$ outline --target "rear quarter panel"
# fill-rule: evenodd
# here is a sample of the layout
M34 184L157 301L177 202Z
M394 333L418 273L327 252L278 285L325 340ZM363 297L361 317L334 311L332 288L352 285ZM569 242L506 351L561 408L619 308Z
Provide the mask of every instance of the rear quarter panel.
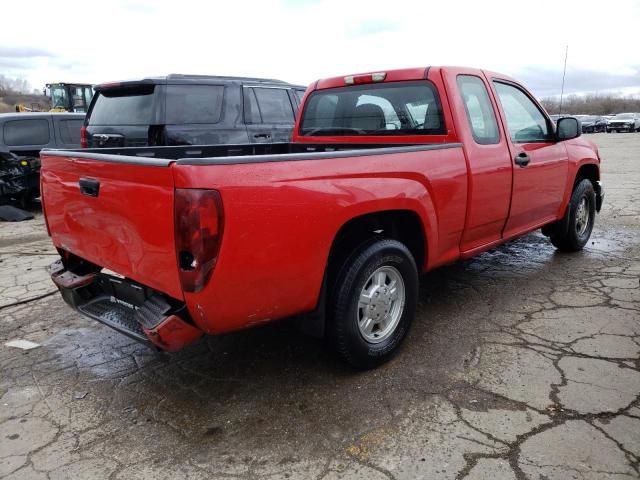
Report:
M224 165L173 165L176 188L210 188L220 191L224 209L224 233L217 264L209 284L199 293L185 295L191 314L200 327L211 334L229 331L312 310L317 304L331 245L339 228L352 218L371 212L401 209L417 212L425 229L428 245L424 269L457 258L459 241L464 222L467 189L465 160L461 148L392 154L310 160Z

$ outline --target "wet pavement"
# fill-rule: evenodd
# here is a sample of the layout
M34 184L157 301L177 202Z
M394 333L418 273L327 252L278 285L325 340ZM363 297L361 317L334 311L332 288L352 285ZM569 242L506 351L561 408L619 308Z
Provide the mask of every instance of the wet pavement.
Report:
M638 479L640 471L640 134L598 134L589 136L600 145L607 197L588 248L577 254L560 254L537 232L468 261L439 269L423 277L417 318L400 354L386 366L366 373L354 372L335 359L319 341L302 335L286 323L204 340L177 354L158 354L70 310L55 293L43 268L56 258L43 227L42 217L18 224L0 224L0 479L137 479L310 478L539 479ZM29 350L6 347L6 341L25 339L41 345Z

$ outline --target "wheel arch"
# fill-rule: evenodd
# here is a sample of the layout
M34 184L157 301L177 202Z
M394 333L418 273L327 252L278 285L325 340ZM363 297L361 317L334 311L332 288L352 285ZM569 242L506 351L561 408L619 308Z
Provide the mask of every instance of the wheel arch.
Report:
M595 189L596 182L600 181L600 173L598 165L594 163L584 163L579 166L574 177L573 188L583 179L589 179L593 184Z
M428 235L422 218L416 210L406 209L390 209L359 214L350 218L343 223L334 235L328 255L321 290L316 309L312 312L304 316L299 325L302 331L317 337L323 336L325 331L327 297L334 291L336 280L339 276L342 267L348 258L356 249L364 244L377 238L382 239L393 239L405 244L413 256L419 271L423 269L427 262L428 244Z
M406 245L413 256L419 269L423 267L427 258L427 240L425 227L418 213L409 209L390 209L366 213L350 218L339 228L332 242L327 262L327 268L330 274L336 263L341 264L360 244L377 237L395 239Z

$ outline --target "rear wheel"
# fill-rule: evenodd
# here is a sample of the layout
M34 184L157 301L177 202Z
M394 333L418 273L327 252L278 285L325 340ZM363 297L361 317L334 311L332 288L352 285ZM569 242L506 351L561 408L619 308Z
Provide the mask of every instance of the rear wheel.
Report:
M362 369L372 368L383 363L392 357L408 332L415 313L418 288L418 272L413 256L405 245L395 240L374 240L357 249L345 262L337 281L331 300L328 334L333 346L340 356L354 367Z
M565 251L579 251L585 246L589 239L593 228L596 209L596 197L594 188L592 182L587 179L583 179L575 187L565 214L565 218L559 222L554 232L551 233L550 238L553 245L560 250Z

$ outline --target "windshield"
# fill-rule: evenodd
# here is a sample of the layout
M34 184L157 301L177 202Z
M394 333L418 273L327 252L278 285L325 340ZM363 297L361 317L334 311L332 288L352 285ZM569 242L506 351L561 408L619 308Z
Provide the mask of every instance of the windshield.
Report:
M301 123L300 134L304 136L321 136L370 135L445 134L445 129L440 102L435 89L428 81L413 81L362 85L320 90L312 93L306 103Z
M62 86L51 86L51 102L52 108L67 109L68 103L67 98L67 94L66 89Z
M616 115L615 118L620 119L632 119L634 118L634 114L632 113L622 113Z
M580 116L580 119L583 123L588 122L594 122L596 121L596 117L594 116Z

